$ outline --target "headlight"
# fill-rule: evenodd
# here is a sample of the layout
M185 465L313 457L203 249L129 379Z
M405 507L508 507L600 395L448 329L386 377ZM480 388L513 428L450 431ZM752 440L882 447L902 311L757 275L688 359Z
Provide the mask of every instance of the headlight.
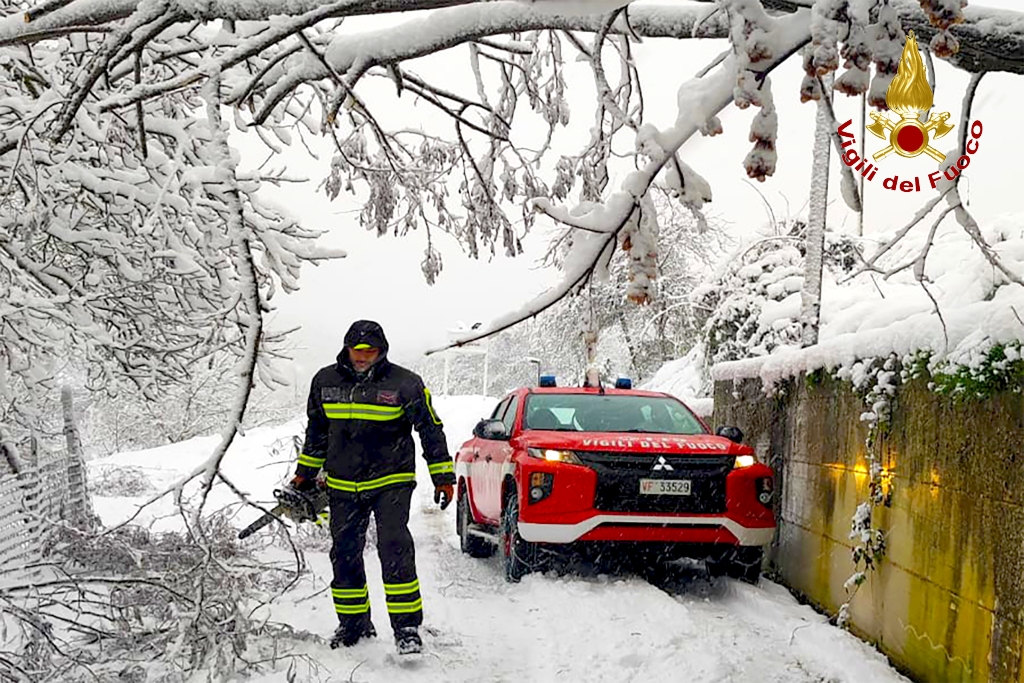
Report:
M753 466L756 461L754 456L750 455L742 455L735 458L734 469L740 469Z
M581 465L583 464L573 451L552 449L527 448L528 456L552 462L560 462Z

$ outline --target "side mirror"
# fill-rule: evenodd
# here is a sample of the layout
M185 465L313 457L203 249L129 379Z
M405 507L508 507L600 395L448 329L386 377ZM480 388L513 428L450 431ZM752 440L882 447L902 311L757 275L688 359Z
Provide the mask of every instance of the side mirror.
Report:
M742 443L744 436L742 431L738 427L730 426L721 426L716 429L716 435L726 438L736 443Z
M509 435L504 423L500 420L494 419L482 419L474 428L473 433L476 437L488 440L509 440Z

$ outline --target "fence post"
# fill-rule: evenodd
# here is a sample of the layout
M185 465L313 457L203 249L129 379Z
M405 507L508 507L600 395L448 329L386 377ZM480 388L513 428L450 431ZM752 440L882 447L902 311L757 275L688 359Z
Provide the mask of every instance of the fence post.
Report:
M17 447L2 426L0 426L0 452L3 456L9 470L13 474L19 474L26 466L21 459Z
M61 398L63 414L63 429L66 442L67 505L66 518L74 523L88 525L91 516L84 461L79 431L75 420L72 389L66 385L61 388Z

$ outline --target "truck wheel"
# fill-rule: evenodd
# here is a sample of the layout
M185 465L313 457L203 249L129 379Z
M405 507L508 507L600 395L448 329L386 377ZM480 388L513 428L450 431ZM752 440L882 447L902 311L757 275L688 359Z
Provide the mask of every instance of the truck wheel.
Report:
M468 533L472 523L468 493L464 485L460 487L457 501L456 520L456 529L460 539L460 548L463 553L475 558L483 558L490 557L494 551L494 546L485 539Z
M754 546L737 548L735 555L728 568L729 577L741 580L754 586L758 583L761 572L763 553L762 547Z
M500 543L506 580L511 583L519 582L522 577L532 571L536 565L537 549L535 544L523 540L518 531L519 509L518 498L514 491L507 497L502 511L501 520Z
M721 557L706 559L706 565L710 576L714 578L726 576L756 585L760 577L763 554L762 547L737 547L729 550Z

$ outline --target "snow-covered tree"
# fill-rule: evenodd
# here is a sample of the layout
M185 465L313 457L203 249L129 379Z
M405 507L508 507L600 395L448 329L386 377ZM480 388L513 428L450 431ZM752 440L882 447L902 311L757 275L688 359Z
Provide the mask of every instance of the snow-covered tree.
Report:
M612 257L606 280L594 280L580 295L568 297L537 316L491 337L486 343L490 359L488 377L488 394L497 396L510 389L536 382L538 371L559 376L564 383L581 384L588 363L583 322L589 320L592 308L599 339L596 362L607 382L622 374L640 382L652 376L662 364L687 352L701 333L690 295L720 252L721 233L659 193L654 203L659 212L658 235L665 241L656 262L644 266L643 290L636 275L636 250L626 239ZM450 393L480 393L482 377L482 358L478 355L463 356L456 350L448 351L448 385ZM443 387L444 357L435 355L418 366L431 386ZM638 306L634 293L643 291L647 298Z
M211 528L202 524L203 501L217 478L221 459L243 419L256 380L274 381L263 318L279 288L293 289L302 262L327 256L312 247L316 235L258 197L261 184L295 180L283 172L243 168L228 144L229 129L258 136L272 153L314 135L326 137L335 150L323 188L331 197L352 190L368 196L360 220L379 234L424 234L423 276L431 282L444 265L434 237L440 230L456 237L471 256L519 253L521 234L542 213L565 227L553 248L565 272L564 281L529 305L473 333L487 336L558 305L569 293L594 292L616 266L616 248L626 255L626 296L641 304L657 300L656 267L665 250L656 192L666 191L687 211L699 212L712 190L681 149L692 136L726 134L716 114L731 104L756 110L742 172L761 181L773 173L779 156L777 97L814 96L813 82L796 94L775 91L771 71L812 44L808 67L817 77L836 69L840 55L850 62L842 91L860 92L874 63L869 95L885 91L900 27L930 41L933 53L970 72L1021 71L1024 37L1020 13L962 8L962 0L882 0L831 0L727 0L637 6L627 0L499 2L464 0L207 0L45 0L40 4L0 1L0 421L0 445L11 460L14 431L33 428L42 398L69 361L89 373L89 389L132 387L151 400L196 377L197 368L222 352L238 361L224 380L227 410L222 441L207 461L170 487L178 495L190 480L200 478L200 502L187 509L199 570L190 588L200 605L175 644L217 643L216 657L231 658L227 642L198 633L245 617L207 605L205 579L220 563ZM693 78L680 78L677 121L660 131L644 119L642 69L665 67L641 62L633 46L646 37L728 39L732 49ZM586 143L574 154L550 158L553 131L571 125L564 65L571 60L589 64L597 96ZM447 135L385 124L379 114L395 101L378 102L367 94L372 80L392 83L400 105L413 99L436 108L452 122ZM472 76L456 87L443 87L439 73L420 73L417 58L448 50L463 53ZM359 31L340 30L343 20L364 15L393 15L397 20L381 28ZM609 163L625 149L637 168L617 187L609 187ZM945 194L961 223L984 247L984 240L954 187ZM520 121L543 119L550 134L537 145L523 142ZM601 326L592 299L587 304L592 336ZM990 248L985 255L999 268L999 257Z
M227 128L203 115L203 99L195 89L138 104L131 113L103 116L93 105L99 93L84 90L85 104L74 109L73 124L58 134L70 91L94 61L97 36L76 33L68 37L0 47L0 121L6 134L0 146L4 188L0 203L0 425L14 432L32 427L53 397L53 379L73 367L83 372L88 389L113 393L135 390L138 400L156 400L167 388L192 383L216 357L246 355L247 331L255 326L278 288L294 289L301 262L320 256L311 244L316 235L256 196L261 184L285 179L238 171L225 143ZM116 85L118 74L107 74L105 81ZM261 333L262 343L274 342L272 335ZM216 106L217 93L206 93Z
M693 292L693 302L702 326L702 338L708 359L707 367L715 363L767 355L782 346L799 347L802 339L801 312L801 293L804 286L807 224L802 221L791 221L775 234L759 236L751 243L745 244L723 261L719 272ZM848 236L825 232L822 261L824 269L837 277L848 276L858 263L857 244Z
M360 186L369 198L360 219L380 234L422 229L426 238L423 271L430 281L443 264L431 235L440 230L455 235L472 255L520 250L514 210L527 230L539 210L588 237L575 240L565 284L533 309L579 287L618 245L637 236L636 275L656 256L657 241L644 240L645 207L656 184L672 190L684 205L700 208L703 182L678 151L690 136L722 132L716 114L731 103L760 110L748 133L753 146L743 165L750 176L764 180L775 168L777 115L769 72L811 43L808 69L817 77L847 65L836 84L840 92L862 93L874 62L871 93L882 91L892 75L894 28L913 29L954 65L971 71L1016 70L1024 39L1014 15L979 9L964 11L961 1L859 0L725 0L654 7L617 0L585 3L446 0L350 0L327 4L312 2L207 3L59 0L32 7L11 3L0 29L0 42L12 52L11 82L21 84L20 100L40 87L37 50L49 53L50 68L65 70L57 98L14 110L0 149L11 168L35 156L18 154L20 140L73 141L116 129L122 152L168 145L167 111L185 122L196 109L195 89L216 78L219 100L234 107L236 126L262 136L272 150L315 133L332 139L336 153L324 188L332 195ZM677 124L659 131L643 119L642 68L631 46L645 37L728 38L734 48L724 59L681 84ZM551 174L540 161L548 156L550 139L538 149L521 144L516 122L528 114L541 117L551 131L570 124L563 65L571 59L589 63L598 95L590 138L578 154L558 158ZM441 137L405 126L392 130L375 115L387 105L364 98L365 82L391 79L398 97L429 103L451 119L452 134ZM415 58L446 50L462 50L474 76L458 92L438 85L437 74L418 74ZM639 169L614 193L608 186L608 165L617 141L631 142ZM400 14L391 26L358 32L335 30L342 19L369 14ZM461 179L457 192L438 179L453 173ZM172 162L180 146L158 150ZM634 278L636 298L644 299L642 279ZM406 20L402 14L416 10L433 10ZM814 98L813 82L802 93Z

